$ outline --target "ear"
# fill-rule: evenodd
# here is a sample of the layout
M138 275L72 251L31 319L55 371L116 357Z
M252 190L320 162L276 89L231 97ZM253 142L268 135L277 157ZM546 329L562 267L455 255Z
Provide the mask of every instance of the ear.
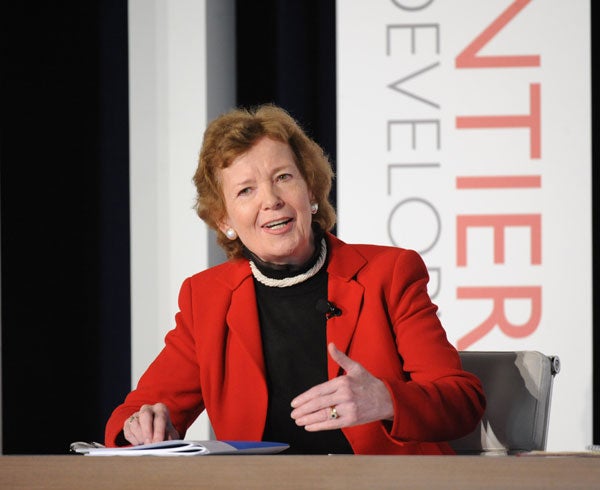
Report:
M231 228L226 216L224 218L218 221L217 220L217 225L220 231L224 234L226 234L227 229Z

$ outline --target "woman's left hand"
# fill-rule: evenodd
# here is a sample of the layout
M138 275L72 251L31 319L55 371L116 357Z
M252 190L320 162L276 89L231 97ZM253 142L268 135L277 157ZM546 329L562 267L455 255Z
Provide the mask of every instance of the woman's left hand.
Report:
M331 342L328 346L329 356L344 370L345 374L311 388L298 396L291 402L292 408L291 416L299 426L304 426L307 431L315 431L335 429L362 424L378 420L392 420L394 415L393 401L384 383L372 375L360 364L350 359Z

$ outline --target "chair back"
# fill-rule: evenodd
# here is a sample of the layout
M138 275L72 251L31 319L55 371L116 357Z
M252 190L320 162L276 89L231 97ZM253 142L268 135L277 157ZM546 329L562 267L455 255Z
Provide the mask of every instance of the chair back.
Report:
M481 380L487 400L486 410L478 427L471 433L450 443L457 454L513 454L526 451L545 450L546 446L553 380L560 369L560 362L558 356L548 356L537 351L459 351L464 369L476 375Z

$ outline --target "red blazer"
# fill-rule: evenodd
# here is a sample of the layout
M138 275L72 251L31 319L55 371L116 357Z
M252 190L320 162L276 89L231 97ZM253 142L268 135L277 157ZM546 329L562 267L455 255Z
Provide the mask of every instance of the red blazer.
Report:
M443 454L453 452L444 441L460 437L473 430L483 414L485 400L479 379L462 370L458 352L448 341L426 289L429 274L417 253L399 248L370 245L348 245L328 233L329 257L328 299L344 313L327 321L327 339L385 383L393 398L395 414L393 423L380 421L342 429L356 454ZM106 426L105 443L114 446L126 419L143 405L164 402L169 408L174 426L182 436L200 413L206 408L217 438L223 440L260 440L264 430L268 396L253 278L247 260L238 259L210 268L185 280L181 288L175 328L165 337L166 345L141 378L137 387L113 413ZM338 367L329 357L328 374L330 379L338 375Z

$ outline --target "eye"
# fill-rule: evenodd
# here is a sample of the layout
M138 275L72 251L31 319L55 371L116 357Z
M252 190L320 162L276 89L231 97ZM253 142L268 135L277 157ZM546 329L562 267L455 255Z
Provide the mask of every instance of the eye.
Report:
M241 196L240 197L248 195L251 191L251 188L249 187L247 187L242 189L238 192L237 196Z
M283 182L288 180L292 178L292 174L288 173L282 173L284 174L279 174L276 178L277 181L279 182Z

